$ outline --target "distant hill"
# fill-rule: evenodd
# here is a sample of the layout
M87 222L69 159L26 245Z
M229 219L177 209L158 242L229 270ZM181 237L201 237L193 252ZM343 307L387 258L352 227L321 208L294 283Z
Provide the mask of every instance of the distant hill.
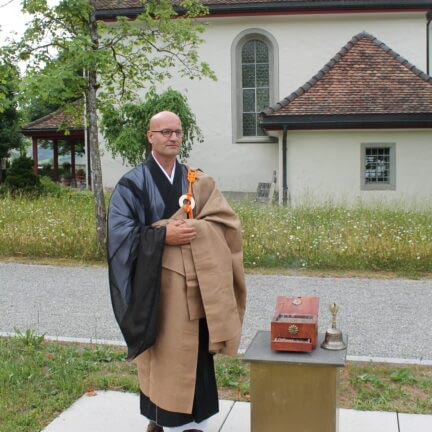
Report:
M52 166L53 162L53 150L49 149L39 148L38 151L38 165L42 165L50 163ZM76 155L76 165L86 165L86 160L85 155ZM70 155L63 155L59 157L59 166L64 162L70 162ZM27 146L27 154L29 157L33 157L33 151L32 146Z

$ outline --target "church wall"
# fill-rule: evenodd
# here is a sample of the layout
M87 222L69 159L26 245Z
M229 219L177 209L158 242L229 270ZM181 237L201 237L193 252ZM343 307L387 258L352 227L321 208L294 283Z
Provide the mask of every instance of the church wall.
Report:
M278 143L237 142L233 136L231 51L232 43L242 31L253 28L265 30L275 38L278 46L279 70L278 76L279 100L289 95L313 76L355 35L364 30L372 34L422 70L426 70L426 20L423 13L381 13L297 15L217 18L207 17L203 19L207 27L204 37L206 42L201 49L201 58L209 63L215 72L218 79L215 83L207 78L192 81L178 77L165 84L186 94L204 136L204 143L195 143L189 162L215 177L223 191L255 192L258 182L270 182L274 170L280 175L280 165ZM122 166L121 161L112 162L109 153L103 156L104 182L107 187L112 187L123 172L129 168Z

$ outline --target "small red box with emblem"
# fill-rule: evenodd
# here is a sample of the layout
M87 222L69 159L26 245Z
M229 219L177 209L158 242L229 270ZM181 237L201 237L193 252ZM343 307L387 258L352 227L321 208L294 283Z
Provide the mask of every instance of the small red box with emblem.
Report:
M271 349L278 351L309 352L313 350L317 346L318 323L319 297L292 297L278 296L274 316L271 325Z

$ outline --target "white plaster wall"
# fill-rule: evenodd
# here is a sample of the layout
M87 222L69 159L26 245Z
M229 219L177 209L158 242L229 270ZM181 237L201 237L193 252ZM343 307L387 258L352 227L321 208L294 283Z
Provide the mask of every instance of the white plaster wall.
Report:
M230 191L255 192L258 182L270 181L274 169L279 177L280 167L278 144L272 143L236 143L232 136L231 63L231 44L238 34L249 28L260 28L271 33L279 44L279 100L289 95L313 76L355 35L362 31L371 33L422 70L426 70L426 20L424 13L386 13L360 14L334 14L290 15L271 17L266 16L256 17L204 18L207 28L204 36L206 41L201 50L201 59L209 63L218 78L217 83L207 79L192 81L177 77L166 84L186 94L204 135L204 142L195 144L189 162L215 177L222 190ZM121 161L108 164L109 155L105 154L103 161L104 167L104 184L110 188L127 168L121 167Z
M404 131L388 130L346 131L334 131L294 132L288 133L287 142L287 180L289 197L293 205L330 202L350 205L359 201L370 204L385 203L395 203L403 205L414 206L432 203L432 182L430 181L432 161L432 131L418 130L408 130ZM395 143L396 173L396 190L372 191L361 190L361 143Z
M127 164L123 162L121 158L113 158L110 153L105 147L101 149L101 157L102 177L104 188L105 190L110 191L114 188L121 176L131 169L132 167ZM103 140L100 136L100 141L102 147L103 147Z

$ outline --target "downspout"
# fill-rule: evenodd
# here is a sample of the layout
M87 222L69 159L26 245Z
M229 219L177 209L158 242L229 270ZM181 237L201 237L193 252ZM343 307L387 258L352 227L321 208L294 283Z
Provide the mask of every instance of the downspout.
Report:
M426 37L426 71L427 75L430 75L430 25L432 18L432 12L428 12L426 16L427 18Z
M287 206L288 198L287 174L287 128L286 124L283 128L283 132L282 153L282 175L283 189L282 202L283 206Z

